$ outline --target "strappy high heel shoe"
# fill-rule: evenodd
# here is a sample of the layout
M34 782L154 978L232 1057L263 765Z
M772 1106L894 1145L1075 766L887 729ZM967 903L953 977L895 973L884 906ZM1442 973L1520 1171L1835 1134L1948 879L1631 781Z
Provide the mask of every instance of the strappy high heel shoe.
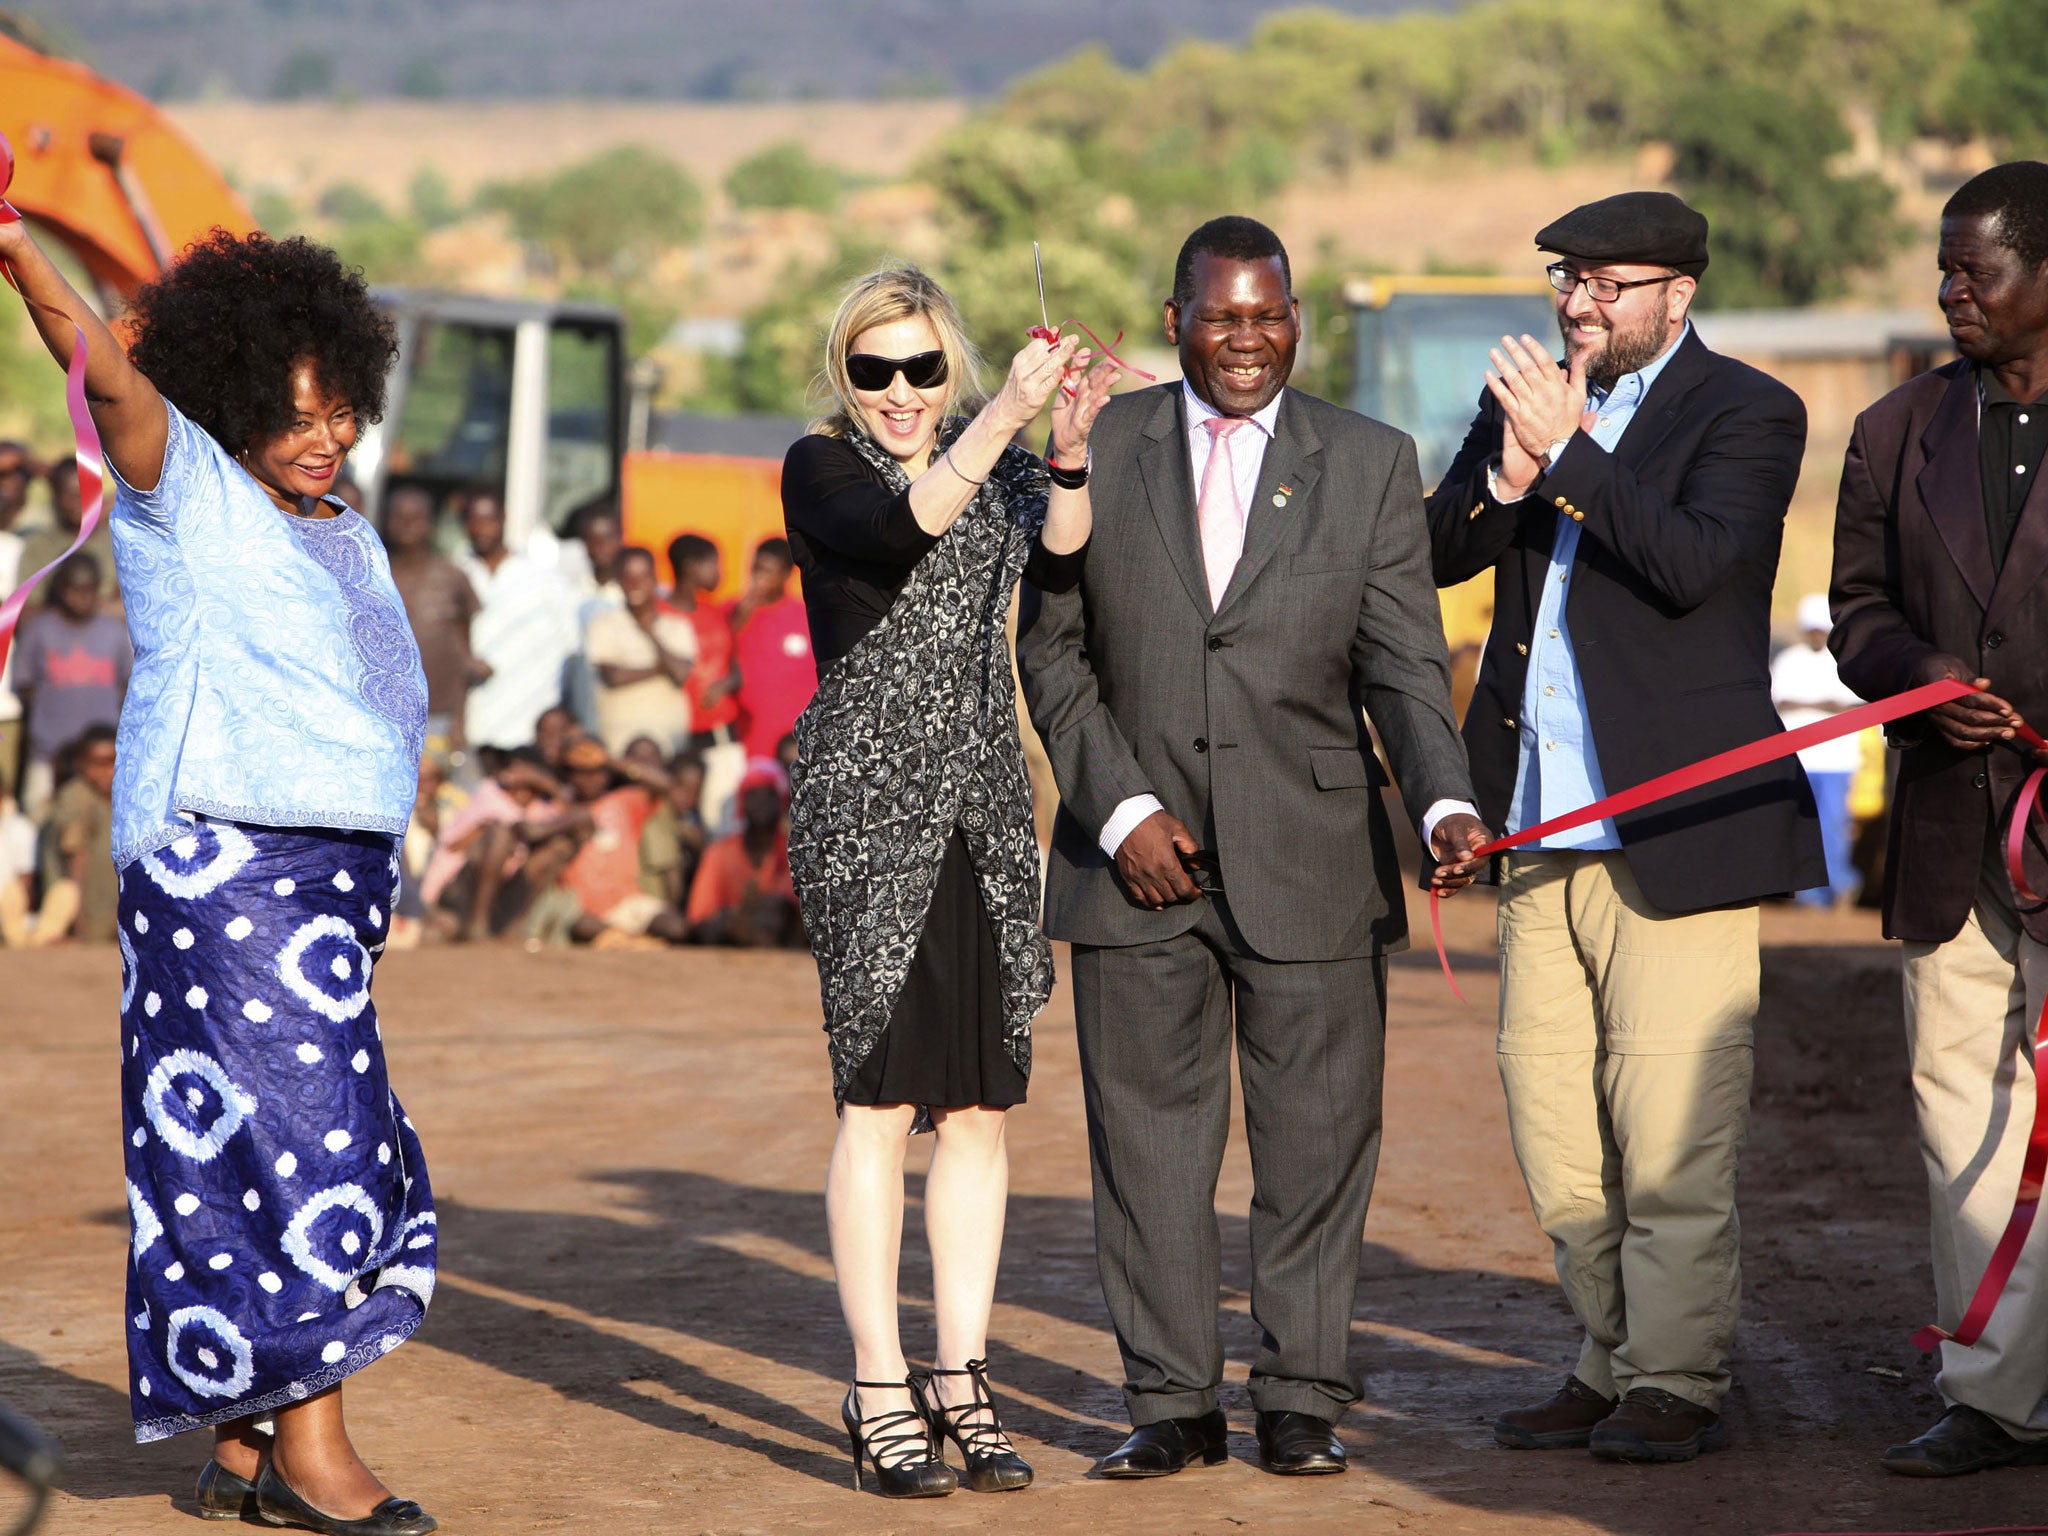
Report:
M966 1461L966 1486L973 1492L1011 1491L1031 1485L1034 1470L1013 1448L1003 1428L988 1384L986 1359L976 1359L959 1369L936 1368L913 1378L913 1393L936 1441L953 1440ZM934 1377L965 1376L972 1380L973 1396L969 1402L942 1406L931 1388Z
M939 1457L939 1443L920 1407L895 1410L864 1418L859 1407L859 1390L911 1390L914 1404L921 1402L911 1381L885 1383L854 1381L842 1405L842 1421L848 1434L853 1463L854 1488L860 1491L863 1454L872 1467L878 1492L890 1498L926 1498L950 1495L958 1486L957 1474Z

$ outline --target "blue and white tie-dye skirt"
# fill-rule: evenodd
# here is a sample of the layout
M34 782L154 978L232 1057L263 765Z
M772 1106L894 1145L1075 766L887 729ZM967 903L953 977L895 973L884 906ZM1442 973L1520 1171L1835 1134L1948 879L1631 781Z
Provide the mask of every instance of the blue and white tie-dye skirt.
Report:
M420 1323L434 1287L436 1222L420 1144L389 1086L370 982L396 897L399 865L391 839L374 834L200 821L180 842L130 862L121 872L123 1113L132 1239L126 1298L132 1409L139 1442L286 1406L331 1385L398 1346Z

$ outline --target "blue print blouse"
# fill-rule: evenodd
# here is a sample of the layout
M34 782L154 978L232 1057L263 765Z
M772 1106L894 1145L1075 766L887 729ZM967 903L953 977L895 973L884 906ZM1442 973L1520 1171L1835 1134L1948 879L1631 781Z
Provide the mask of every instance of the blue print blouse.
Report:
M424 735L426 693L422 666L379 536L358 513L344 508L330 520L285 514L214 439L167 402L169 428L163 474L149 493L118 482L110 528L136 659L120 722L114 801L113 854L117 867L188 834L193 815L282 827L324 827L404 835L412 808Z

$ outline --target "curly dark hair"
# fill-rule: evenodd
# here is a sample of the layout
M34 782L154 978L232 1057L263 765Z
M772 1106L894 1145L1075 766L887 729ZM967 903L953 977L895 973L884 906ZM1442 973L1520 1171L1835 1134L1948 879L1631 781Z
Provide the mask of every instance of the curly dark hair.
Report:
M310 359L325 390L349 402L365 423L382 419L386 378L397 351L394 324L374 304L360 271L345 267L333 251L300 237L277 241L258 231L242 237L219 228L187 250L165 275L139 292L131 311L131 360L164 396L232 453L288 430L294 419L293 370Z

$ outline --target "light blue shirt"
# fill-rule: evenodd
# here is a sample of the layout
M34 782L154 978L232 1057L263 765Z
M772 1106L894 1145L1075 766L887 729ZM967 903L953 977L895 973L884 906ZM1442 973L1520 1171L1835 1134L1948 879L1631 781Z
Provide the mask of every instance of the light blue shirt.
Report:
M1507 831L1512 833L1592 803L1608 794L1601 773L1566 614L1582 523L1560 515L1535 621L1519 724L1520 754ZM1600 413L1588 434L1601 449L1612 453L1663 368L1684 341L1684 334L1645 368L1618 379L1610 391L1589 390L1589 404ZM1542 839L1530 846L1556 850L1616 850L1622 846L1614 821L1606 819Z
M285 514L214 439L167 402L168 432L163 472L155 489L145 493L117 481L110 531L136 659L119 726L113 812L113 858L117 866L187 835L194 815L280 827L322 827L404 835L413 806L424 733L426 692L421 662L381 541L363 517L346 508L329 520Z

